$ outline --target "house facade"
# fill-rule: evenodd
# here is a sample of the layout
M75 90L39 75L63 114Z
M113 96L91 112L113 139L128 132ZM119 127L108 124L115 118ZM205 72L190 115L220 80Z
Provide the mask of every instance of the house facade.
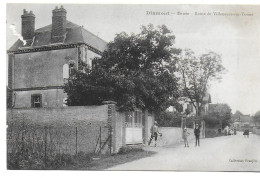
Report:
M36 18L32 11L28 12L25 9L21 17L22 31L23 42L22 40L17 40L7 52L8 54L8 79L9 101L8 105L14 108L49 108L62 107L66 106L66 102L67 96L63 89L64 83L68 78L73 68L78 69L81 61L91 66L94 59L101 56L102 52L106 49L106 42L82 27L67 20L67 11L61 6L60 8L56 7L52 12L52 23L44 27L35 30L35 22Z
M241 131L245 131L243 130L250 129L248 130L253 131L253 127L257 126L256 125L256 123L250 115L247 115L239 114L237 115L233 115L233 119L232 117L233 122L232 126L238 130Z
M182 105L183 114L187 115L188 117L192 116L196 116L196 110L194 106L190 100L189 98L185 97L180 97L178 102ZM202 107L201 114L203 115L207 113L208 113L209 107L210 102L211 104L211 95L208 93L207 92L203 98L202 103ZM173 107L169 107L167 110L167 111L172 112L178 111Z

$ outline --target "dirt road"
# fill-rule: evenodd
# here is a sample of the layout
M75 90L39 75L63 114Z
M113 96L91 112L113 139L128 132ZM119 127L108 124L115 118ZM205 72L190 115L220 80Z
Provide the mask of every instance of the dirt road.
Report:
M200 147L195 147L194 142L190 143L190 147L185 149L183 145L155 148L150 149L155 149L158 153L150 157L145 158L138 160L113 167L107 170L167 170L190 171L260 171L260 135L251 134L249 138L244 138L241 132L237 135L231 136L225 136L213 138L201 139L201 143Z

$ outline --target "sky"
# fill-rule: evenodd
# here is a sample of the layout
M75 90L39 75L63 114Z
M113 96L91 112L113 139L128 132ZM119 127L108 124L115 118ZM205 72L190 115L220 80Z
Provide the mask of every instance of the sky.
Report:
M80 25L98 36L108 42L113 40L116 34L124 31L128 33L139 33L141 25L147 25L151 23L155 26L165 24L172 32L176 36L175 47L182 48L190 48L198 55L205 53L211 50L221 54L224 67L227 69L221 82L213 81L209 90L212 97L212 103L227 103L231 108L233 113L238 110L245 114L254 114L260 110L260 6L216 5L101 5L63 4L64 7L67 11L67 20ZM52 11L56 6L61 4L7 4L6 9L6 49L10 48L13 43L17 40L21 30L21 17L24 8L28 11L32 10L36 17L36 29L51 24L52 15ZM147 11L169 13L171 15L147 15ZM214 15L212 12L228 13L230 14L225 16L219 15ZM187 15L176 15L179 13L190 13ZM195 15L196 11L198 13L205 13L205 15ZM249 16L242 16L242 13L249 14Z

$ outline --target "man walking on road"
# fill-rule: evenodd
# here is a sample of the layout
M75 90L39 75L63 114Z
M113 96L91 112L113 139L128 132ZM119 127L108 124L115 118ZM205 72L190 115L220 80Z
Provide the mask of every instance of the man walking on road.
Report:
M148 145L150 145L152 140L153 140L154 137L155 139L155 146L156 148L156 143L158 135L160 135L159 130L158 123L155 121L153 126L152 126L150 130L151 134L151 137L148 143Z
M196 145L200 146L199 138L200 136L200 129L198 124L197 123L194 130L195 138L196 138L196 142L195 146L198 146Z

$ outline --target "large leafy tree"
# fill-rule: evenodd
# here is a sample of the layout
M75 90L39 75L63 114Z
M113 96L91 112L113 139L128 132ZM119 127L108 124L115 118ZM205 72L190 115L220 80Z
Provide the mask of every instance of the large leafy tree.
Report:
M211 104L209 108L209 112L204 117L204 119L206 123L209 127L216 127L220 125L223 128L228 125L229 127L231 120L231 115L232 115L230 106L226 104Z
M177 112L171 112L163 111L165 112L161 112L158 116L156 120L161 127L180 127L181 125L181 120L182 116L181 113Z
M194 52L188 49L185 49L180 56L181 59L179 63L179 70L181 78L182 95L188 98L196 110L196 115L199 116L201 115L204 102L204 98L211 80L221 80L221 75L225 70L222 64L221 56L216 53L211 51L198 57L196 56Z
M232 119L234 123L238 118L239 120L241 116L244 115L243 113L238 110L233 114L232 115Z
M175 99L179 96L178 87L178 78L176 78L174 74L176 71L176 64L178 60L177 56L180 52L180 50L173 48L175 37L165 25L159 26L155 28L151 25L141 27L141 32L138 34L133 34L129 35L124 32L117 34L114 40L108 44L107 50L103 54L101 58L94 61L94 65L91 69L84 65L81 70L76 71L65 86L65 91L68 95L67 105L96 105L101 103L106 100L113 100L117 102L119 109L127 111L137 108L155 111L160 111L165 109L172 105L178 105Z

